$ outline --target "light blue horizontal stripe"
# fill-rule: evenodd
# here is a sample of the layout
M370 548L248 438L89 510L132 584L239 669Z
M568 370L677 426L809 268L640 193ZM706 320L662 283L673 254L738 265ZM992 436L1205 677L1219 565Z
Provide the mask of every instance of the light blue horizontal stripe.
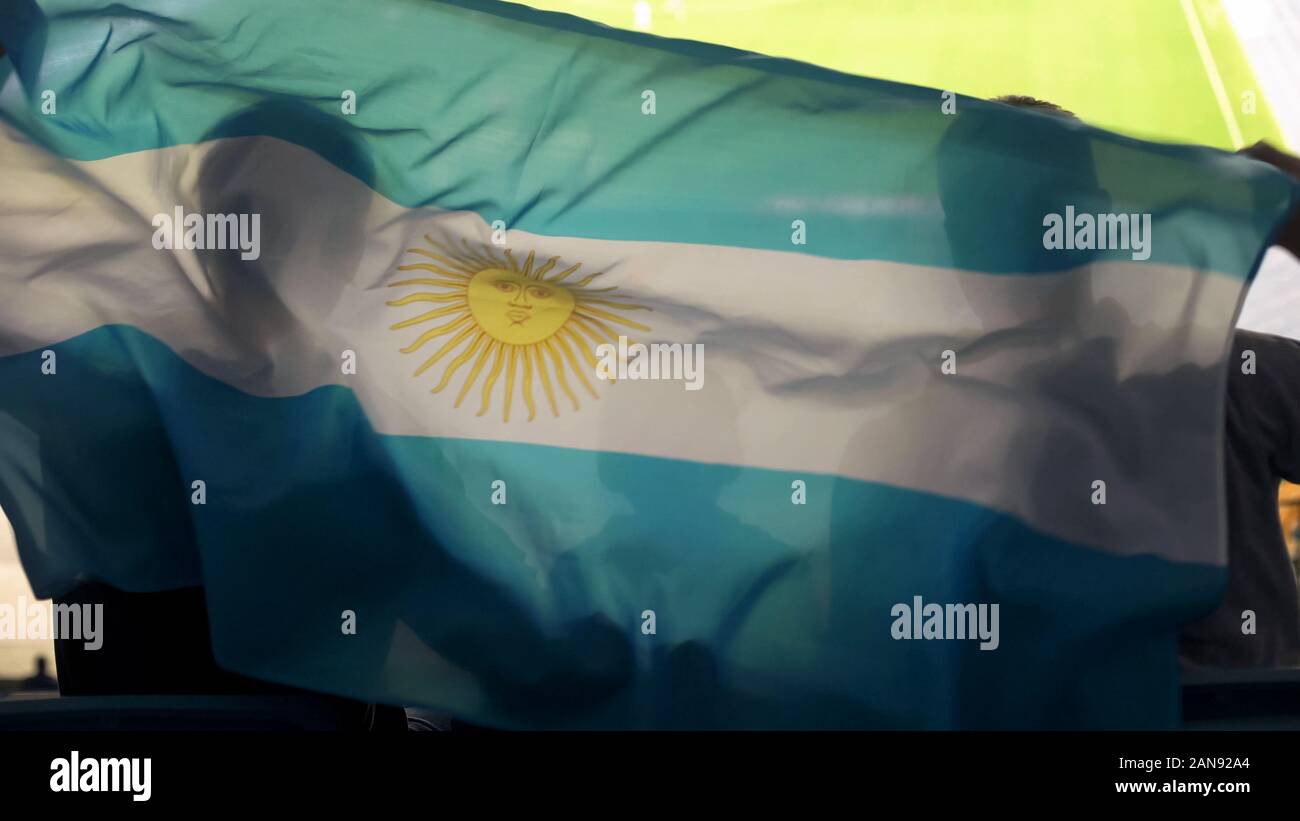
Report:
M85 160L227 136L268 134L311 148L399 204L468 211L543 235L678 242L797 251L828 257L887 260L991 272L1032 273L1077 267L1088 253L1044 250L1042 219L1066 209L1154 215L1151 260L1249 277L1271 228L1296 198L1292 183L1270 168L1204 148L1150 144L972 99L958 98L956 117L942 113L940 91L862 78L704 44L660 39L509 4L390 0L362 5L338 0L242 0L180 5L165 0L91 7L82 0L15 0L0 15L0 37L11 52L0 74L18 73L0 97L0 117L61 156ZM340 114L344 89L358 93L355 117ZM41 92L57 92L57 114L40 114ZM792 245L793 221L805 222L807 245ZM641 113L646 89L656 94L656 114ZM1097 254L1126 260L1130 251Z
M56 345L58 374L42 376L40 351L0 359L0 504L11 516L35 591L48 596L88 573L130 590L203 582L219 660L238 672L369 699L443 707L467 719L502 726L1046 727L1171 726L1177 719L1175 636L1178 624L1211 608L1222 591L1222 570L1143 557L1121 558L1044 536L1007 516L965 502L883 485L831 477L510 443L377 435L347 388L326 387L292 398L255 398L199 373L155 339L130 327L110 325ZM1001 645L991 652L964 641L896 641L890 638L891 606L919 594L928 602L999 603ZM788 503L794 478L807 481L807 505ZM190 505L190 481L207 482L206 505ZM341 611L356 611L358 635L340 634ZM489 504L495 480L506 481L506 505ZM642 635L642 611L656 611L657 633Z

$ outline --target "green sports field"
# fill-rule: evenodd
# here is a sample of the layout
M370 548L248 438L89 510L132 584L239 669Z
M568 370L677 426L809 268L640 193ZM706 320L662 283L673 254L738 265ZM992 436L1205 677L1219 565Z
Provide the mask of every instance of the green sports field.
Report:
M534 7L564 11L614 26L645 30L657 35L714 42L762 53L790 57L845 71L986 97L1009 93L1029 94L1056 102L1098 126L1150 139L1207 144L1227 148L1265 138L1282 145L1282 137L1219 0L820 0L643 0L639 16L635 0L524 0ZM1253 114L1242 93L1255 92ZM1222 93L1216 94L1215 75Z

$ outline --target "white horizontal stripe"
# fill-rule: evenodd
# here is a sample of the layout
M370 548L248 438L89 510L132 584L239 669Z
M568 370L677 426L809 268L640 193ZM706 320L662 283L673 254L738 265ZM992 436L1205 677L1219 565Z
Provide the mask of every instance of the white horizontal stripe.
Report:
M283 397L331 383L351 387L379 432L512 441L760 467L805 474L832 474L942 494L1007 512L1050 534L1121 553L1153 553L1177 560L1222 563L1220 521L1210 501L1220 492L1212 395L1241 284L1231 278L1150 264L1107 263L1061 275L1019 277L721 247L549 237L510 232L507 241L521 261L530 251L584 264L579 273L606 271L593 285L618 285L618 295L652 309L628 315L653 329L638 339L704 344L704 389L691 393L679 382L596 383L602 399L592 403L569 372L583 407L552 417L537 386L538 418L527 422L518 393L509 423L501 421L505 375L497 380L490 412L476 417L485 370L459 410L451 407L463 375L441 394L429 393L443 365L412 379L411 372L438 344L406 356L397 351L423 329L389 330L390 324L438 305L385 306L408 291L386 285L427 271L396 272L425 233L489 242L490 229L477 215L400 208L309 152L272 139L227 140L76 163L59 160L5 132L0 167L7 183L0 226L0 355L35 349L111 322L135 325L159 338L198 369L252 394ZM242 264L234 252L155 251L150 219L179 205L189 212L260 212L262 257ZM1182 412L1161 376L1179 367L1199 393L1183 406L1212 410L1198 422ZM345 349L358 352L357 374L343 375L339 357ZM957 375L940 373L941 351L957 351ZM1106 506L1090 503L1094 478L1108 482Z

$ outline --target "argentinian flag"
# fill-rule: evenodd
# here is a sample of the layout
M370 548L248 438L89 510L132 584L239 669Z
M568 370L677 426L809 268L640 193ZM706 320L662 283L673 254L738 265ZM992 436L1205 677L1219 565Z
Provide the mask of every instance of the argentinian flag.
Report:
M1271 231L1296 198L1290 182L1265 166L1204 148L1148 144L1035 113L691 42L655 39L513 5L425 0L155 0L122 5L20 0L0 20L0 494L34 590L48 597L89 576L132 591L203 584L219 663L250 676L379 701L426 705L498 726L1143 726L1172 724L1177 714L1175 639L1179 624L1214 607L1225 580L1220 450L1228 346L1235 313ZM998 641L899 635L894 612L913 603L970 604L998 614Z

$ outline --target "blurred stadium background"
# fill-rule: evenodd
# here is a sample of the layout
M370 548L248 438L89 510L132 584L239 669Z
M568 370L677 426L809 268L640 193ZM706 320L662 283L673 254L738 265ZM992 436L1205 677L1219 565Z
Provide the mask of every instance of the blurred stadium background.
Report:
M609 25L664 36L710 41L743 49L820 64L834 69L984 97L1012 93L1032 95L1058 103L1098 126L1145 139L1206 144L1231 150L1264 138L1300 153L1300 0L881 0L531 0L530 6L579 15ZM1300 338L1300 265L1285 253L1271 251L1243 309L1241 326ZM0 513L0 603L31 595L16 558L11 529ZM0 681L29 675L37 652L54 659L49 643L0 641ZM1295 503L1284 508L1293 533L1300 525L1300 489L1283 489Z
M1295 110L1300 88L1300 3L1290 0L1034 0L644 0L536 0L528 5L572 13L610 25L659 35L716 42L746 50L812 62L838 70L985 97L1017 92L1051 100L1101 127L1149 139L1207 144L1230 149L1264 138L1300 149L1300 130L1286 139L1274 106ZM1243 105L1247 91L1255 95L1255 109ZM1260 85L1264 73L1277 82Z

